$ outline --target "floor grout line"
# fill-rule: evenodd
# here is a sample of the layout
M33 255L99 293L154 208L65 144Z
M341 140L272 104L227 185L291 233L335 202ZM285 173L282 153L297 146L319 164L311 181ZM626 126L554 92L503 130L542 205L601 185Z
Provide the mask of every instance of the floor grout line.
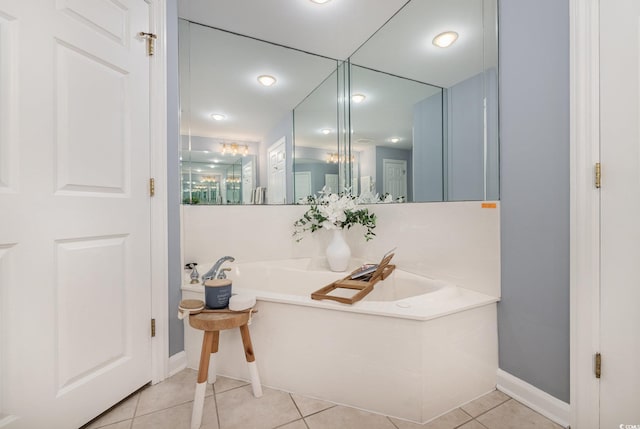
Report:
M295 422L300 421L305 419L302 418L297 418L295 419L290 421L276 426L271 429L278 429ZM306 423L305 424L306 426Z
M193 399L189 400L186 400L182 402L173 404L169 406L159 409L144 413L145 414L136 415L133 417L134 419L140 417L146 416L159 412L168 410L176 407L181 406L190 402L193 402Z
M483 424L482 423L475 419L474 420L483 428L488 429L488 427Z
M454 429L458 429L472 421L475 420L472 416L460 408L457 408L460 410L469 417L469 420L466 421L456 426L454 426Z
M513 398L509 397L507 399L492 407L488 409L474 417L472 415L472 419L476 420L479 417L495 409L511 400L513 400ZM468 413L467 413L467 414L471 415Z
M389 416L385 416L396 429L399 429L397 425L393 422Z
M138 396L136 402L133 415L131 419L132 423L131 424L131 428L133 425L133 421L135 418L136 417L140 401L142 395L142 391L145 389L143 389L138 392Z
M215 383L213 383L212 386L213 394L213 398L216 411L216 417L218 425L218 429L222 429L222 427L220 419L220 410L218 406L217 399L217 394L215 388Z
M303 417L303 418L307 418L323 412L336 407L338 406L337 404L333 404L333 405L329 407L322 410L317 411L308 415ZM351 408L353 407L349 407L347 408Z
M290 392L289 391L289 396L291 399L293 403L301 418L304 418L304 416L295 400Z

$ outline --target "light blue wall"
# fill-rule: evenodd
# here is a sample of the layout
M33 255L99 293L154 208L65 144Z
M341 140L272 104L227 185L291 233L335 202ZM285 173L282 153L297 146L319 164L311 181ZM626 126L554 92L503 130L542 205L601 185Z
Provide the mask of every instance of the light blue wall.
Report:
M443 128L443 91L437 94L427 98L414 106L413 113L413 148L412 157L414 166L413 176L414 201L443 201Z
M478 74L455 85L447 90L447 107L447 201L471 201L484 199L484 105L483 101L484 93L484 81L483 74Z
M500 368L563 401L569 401L569 13L568 0L502 0L500 4L500 123L502 299L498 306L499 352Z
M491 68L485 71L485 90L487 107L486 108L486 120L487 128L486 133L487 137L486 160L486 200L495 200L499 199L500 186L499 181L499 176L500 172L499 165L499 119L498 115L499 109L499 101L498 96L499 92L498 83L498 73L495 68Z
M302 164L296 167L296 172L310 172L311 176L311 189L313 194L320 192L325 185L325 174L333 174L338 175L338 164L322 162L317 163L307 164ZM337 192L337 190L332 190L332 192Z
M181 297L181 277L180 244L180 206L181 200L179 154L179 121L178 108L179 104L178 63L178 33L177 0L167 0L167 26L166 30L167 52L167 159L168 239L168 280L169 284L168 305L169 356L184 350L184 341L183 322L177 319L177 310Z

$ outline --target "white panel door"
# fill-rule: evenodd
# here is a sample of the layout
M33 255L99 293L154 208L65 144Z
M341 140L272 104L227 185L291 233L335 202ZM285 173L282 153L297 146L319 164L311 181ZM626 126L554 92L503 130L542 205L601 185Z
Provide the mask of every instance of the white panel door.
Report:
M603 363L600 384L600 428L618 428L624 425L640 425L640 107L640 47L639 43L640 25L640 3L636 0L601 0L601 57L601 161L602 165L601 212L601 348Z
M254 161L249 161L242 167L242 204L251 204L251 197L255 186Z
M76 428L151 380L150 329L150 202L148 194L149 162L149 63L145 41L136 36L139 31L149 31L150 5L143 0L0 0L0 230L0 428Z
M402 197L407 198L407 162L404 160L383 159L383 194L390 194L395 199Z
M339 192L339 175L337 174L325 174L325 188L326 192L337 193Z
M312 194L311 174L310 170L305 172L296 172L294 176L294 187L295 203L302 199L306 200L306 198Z

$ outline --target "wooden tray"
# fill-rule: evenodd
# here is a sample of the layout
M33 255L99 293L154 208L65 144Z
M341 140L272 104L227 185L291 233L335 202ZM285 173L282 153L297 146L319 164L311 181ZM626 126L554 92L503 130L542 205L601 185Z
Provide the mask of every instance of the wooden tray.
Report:
M395 265L389 263L395 254L392 253L385 256L379 264L377 268L368 281L356 280L352 280L351 276L361 269L358 269L352 272L347 276L340 280L336 281L317 290L311 294L311 299L318 300L326 299L348 304L353 304L361 299L373 290L374 285L379 281L386 279L395 269ZM355 294L350 297L344 297L329 294L338 289L358 290Z

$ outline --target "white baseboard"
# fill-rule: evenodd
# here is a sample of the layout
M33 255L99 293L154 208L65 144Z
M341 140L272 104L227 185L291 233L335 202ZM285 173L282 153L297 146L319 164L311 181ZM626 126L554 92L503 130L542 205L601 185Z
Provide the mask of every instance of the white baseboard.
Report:
M569 426L570 416L570 405L552 396L530 384L498 368L497 375L497 389L513 398L565 428Z
M187 367L187 357L185 351L181 351L173 355L169 359L169 369L168 367L169 372L168 376L170 377L181 371Z

